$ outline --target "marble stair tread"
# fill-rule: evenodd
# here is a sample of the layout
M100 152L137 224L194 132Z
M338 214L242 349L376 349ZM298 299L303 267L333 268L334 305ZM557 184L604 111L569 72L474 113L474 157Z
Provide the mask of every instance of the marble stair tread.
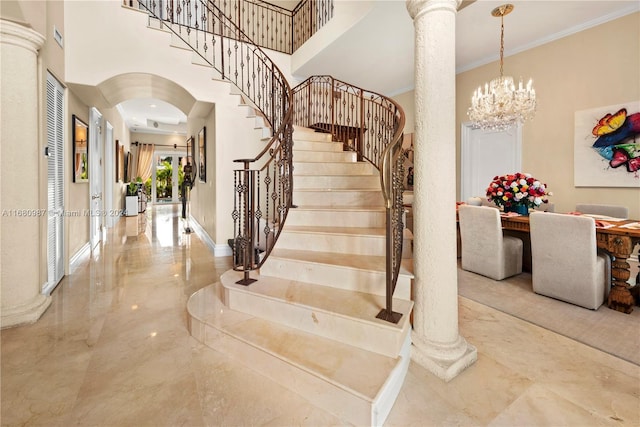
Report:
M370 163L366 162L323 162L323 164L329 166L333 165L349 167L355 165L359 165L364 166L371 169L370 173L377 173L377 171ZM317 162L311 162L295 161L296 165L300 164L304 165L309 163L313 166L317 166ZM326 171L320 174L323 175L345 175L342 171L335 173L330 173ZM297 173L294 168L293 173L295 175L303 175L298 171ZM317 175L317 172L311 172L306 175Z
M227 288L231 288L238 292L243 292L261 296L265 298L281 301L291 304L347 318L365 324L374 325L379 329L393 330L401 333L407 325L409 314L413 306L413 301L393 298L393 310L403 315L397 325L376 318L377 314L385 307L385 297L361 292L345 290L274 277L262 276L255 272L251 272L251 277L258 280L247 287L235 283L243 277L243 272L230 270L221 275L221 283Z
M298 206L294 209L302 210L321 211L351 212L367 212L371 211L378 212L385 212L386 210L384 206L373 206L369 207L365 206L353 206L349 205L343 206L334 206L310 205L306 205L302 206Z
M373 192L382 193L381 188L295 188L293 192L324 192L345 193L362 192L369 193Z
M386 270L385 262L386 258L381 256L346 256L343 254L329 252L309 251L286 249L276 249L271 252L270 257L277 258L282 258L301 261L302 262L320 264L327 264L347 268L370 271L385 272ZM402 261L399 274L413 277L413 268L412 263Z
M230 309L221 302L221 283L216 283L196 292L190 299L188 305L189 314L206 325L213 327L234 338L268 353L306 372L321 378L339 388L346 389L368 401L373 401L398 363L398 359L386 356L296 329L274 322L256 317Z
M375 236L386 237L386 228L356 227L335 227L313 226L285 226L282 232L301 233L313 233L331 235L347 235L370 236Z

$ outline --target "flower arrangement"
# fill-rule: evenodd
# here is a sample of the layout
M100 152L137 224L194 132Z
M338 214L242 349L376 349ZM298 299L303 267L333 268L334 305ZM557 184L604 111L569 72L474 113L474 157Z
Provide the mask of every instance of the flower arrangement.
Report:
M525 206L533 208L540 206L543 203L548 203L548 197L553 194L547 191L546 184L532 177L529 173L517 173L500 176L495 176L489 185L486 192L487 200L494 202L498 206L502 206L508 208L518 206Z

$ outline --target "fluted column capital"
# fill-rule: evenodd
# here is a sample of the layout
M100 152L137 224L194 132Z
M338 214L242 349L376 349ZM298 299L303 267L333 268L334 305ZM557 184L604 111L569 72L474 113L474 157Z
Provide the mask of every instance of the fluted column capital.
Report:
M462 2L462 0L406 0L406 6L410 15L414 20L421 15L430 12L437 10L449 10L453 12L457 11L458 8Z

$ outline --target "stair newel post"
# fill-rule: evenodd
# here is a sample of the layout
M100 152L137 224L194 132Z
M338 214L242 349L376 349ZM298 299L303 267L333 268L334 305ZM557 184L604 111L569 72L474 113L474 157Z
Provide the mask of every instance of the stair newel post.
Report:
M234 160L234 162L242 162L245 166L240 172L241 177L239 185L239 189L235 189L241 194L242 199L241 216L244 228L241 240L241 249L243 269L243 278L235 283L246 286L258 280L250 278L249 274L255 264L254 236L255 230L255 196L255 178L254 171L250 170L249 166L253 159Z
M364 90L360 88L360 126L359 133L356 144L357 156L358 161L363 161L363 152L364 130L364 107L365 103L364 94Z
M393 224L393 198L389 197L385 200L386 212L386 264L386 289L385 302L386 306L378 313L377 318L396 324L397 324L402 316L402 314L392 310L394 285L393 277L394 273L393 259L394 253ZM393 164L393 150L387 150L386 154L381 163L382 167L380 172L384 175L384 180L385 192L389 195L393 194L393 187L392 180L393 174L391 169Z

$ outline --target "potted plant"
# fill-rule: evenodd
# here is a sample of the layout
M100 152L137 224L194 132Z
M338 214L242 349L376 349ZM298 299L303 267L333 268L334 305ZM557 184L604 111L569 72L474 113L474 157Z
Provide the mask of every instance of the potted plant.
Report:
M127 185L126 196L126 216L138 216L138 186L135 182L131 182Z
M132 181L132 182L129 183L127 187L127 196L136 196L137 198L138 188L138 187L136 183Z

